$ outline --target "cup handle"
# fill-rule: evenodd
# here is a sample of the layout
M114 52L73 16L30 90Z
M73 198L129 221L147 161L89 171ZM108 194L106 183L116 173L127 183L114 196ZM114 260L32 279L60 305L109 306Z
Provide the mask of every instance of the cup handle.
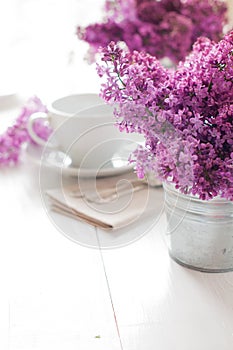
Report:
M27 127L28 132L30 136L34 142L41 146L45 146L51 148L55 148L55 145L52 144L45 140L44 140L37 135L34 130L33 126L36 120L42 120L46 119L49 123L49 118L47 113L43 112L34 112L36 113L32 113L28 120Z

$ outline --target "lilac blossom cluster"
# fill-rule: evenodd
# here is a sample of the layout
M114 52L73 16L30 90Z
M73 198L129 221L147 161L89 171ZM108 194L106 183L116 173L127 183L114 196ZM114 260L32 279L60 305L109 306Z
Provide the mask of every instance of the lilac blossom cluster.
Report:
M161 180L173 183L181 192L196 195L202 199L209 199L219 195L233 201L233 30L217 43L211 41L207 38L201 37L195 43L192 51L186 58L184 62L180 62L175 72L163 67L156 57L144 53L123 51L120 46L112 42L105 48L101 49L101 61L97 66L98 74L104 81L101 90L101 95L107 103L112 103L117 105L115 113L117 123L120 129L131 133L136 132L145 136L145 146L138 149L132 156L131 161L136 161L136 170L139 177L143 177L147 171L153 171Z
M105 8L106 18L102 23L91 24L85 28L77 27L77 34L79 38L89 43L92 51L96 52L100 46L106 46L112 41L116 42L121 41L125 42L130 51L136 50L141 51L143 50L159 59L167 57L176 63L184 59L187 54L191 51L192 45L199 36L205 36L215 41L219 41L222 35L223 27L226 22L226 16L227 8L225 3L220 0L162 0L158 1L154 0L106 0Z
M27 123L29 118L32 113L39 112L46 112L47 110L39 98L35 96L29 99L28 101L23 107L19 115L12 126L8 127L8 128L4 134L0 135L0 167L13 165L18 163L21 153L24 144L33 143L33 141L30 137L27 128ZM52 130L40 120L39 120L34 123L34 129L38 136L43 139L47 140Z

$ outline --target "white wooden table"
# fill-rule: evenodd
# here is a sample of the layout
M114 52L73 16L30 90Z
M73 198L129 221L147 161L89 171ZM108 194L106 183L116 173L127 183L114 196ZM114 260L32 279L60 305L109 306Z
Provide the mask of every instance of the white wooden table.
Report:
M164 238L165 221L163 214L143 237L133 243L113 249L102 249L106 244L106 236L113 233L106 233L80 222L75 222L75 228L79 235L92 237L92 243L96 240L96 250L76 243L64 236L54 225L43 206L40 193L39 178L39 166L30 160L25 152L21 165L16 168L0 169L0 206L1 218L0 251L0 278L1 282L0 297L0 348L14 350L81 349L168 350L172 349L187 350L231 350L233 346L233 273L209 274L192 271L178 265L169 258ZM50 172L51 179L55 179L56 173ZM146 220L141 226L141 231L147 224Z
M61 234L48 216L41 199L39 181L39 166L30 160L25 153L21 164L16 168L0 169L0 212L1 216L0 243L0 349L19 350L170 350L233 350L233 273L209 274L192 271L178 265L169 258L164 238L165 221L163 215L150 228L145 235L133 243L112 249L103 249L107 240L112 238L100 230L77 221L75 227L77 233L95 240L97 248L89 248L74 242ZM43 59L48 43L38 41L39 29L33 46L26 50L25 58L17 56L18 61L26 70L18 70L21 86L19 90L27 97L35 93L46 102L60 95L73 92L97 92L98 84L94 69L83 63L82 55L87 48L82 45L78 46L71 52L74 56L73 68L60 56L59 37L50 55L55 54L54 61L51 56ZM15 114L15 107L8 104L8 110L0 105L1 131L12 119ZM149 223L142 222L134 228L140 233ZM20 53L24 52L24 42L13 49ZM35 69L40 63L45 71L45 77ZM44 23L51 23L51 17L47 13ZM42 1L39 5L48 6L54 2ZM69 54L70 46L77 42L73 39L66 48ZM66 73L58 68L62 65L66 67ZM72 9L76 2L69 1ZM61 23L61 18L57 18L57 26ZM34 51L42 44L41 51ZM50 173L51 178L57 175ZM90 0L91 7L95 3ZM60 12L64 12L61 5Z

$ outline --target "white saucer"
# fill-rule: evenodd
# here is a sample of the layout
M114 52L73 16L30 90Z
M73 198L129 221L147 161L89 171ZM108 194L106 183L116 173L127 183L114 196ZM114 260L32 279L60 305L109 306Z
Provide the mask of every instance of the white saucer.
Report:
M77 177L105 177L119 175L128 172L133 169L133 164L129 164L127 159L123 156L124 152L129 150L124 150L124 146L120 151L119 149L119 154L115 154L113 159L105 166L98 169L92 168L78 168L71 165L72 162L69 157L64 154L63 152L55 150L48 150L44 151L44 148L33 144L28 144L26 151L28 156L35 162L41 166L51 168L60 172L64 175L72 176Z
M7 92L3 93L5 92L0 92L0 101L2 102L9 99L10 98L14 97L16 94L15 92Z
M18 95L14 92L7 92L7 90L4 94L4 91L0 91L0 110L11 110L19 105L20 101L20 99Z

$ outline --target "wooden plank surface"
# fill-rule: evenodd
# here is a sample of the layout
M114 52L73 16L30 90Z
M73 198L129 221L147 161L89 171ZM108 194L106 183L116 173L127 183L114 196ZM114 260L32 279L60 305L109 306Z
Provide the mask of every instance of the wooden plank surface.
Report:
M212 350L231 350L233 345L233 273L212 274L202 273L185 268L170 259L166 245L164 231L166 224L165 216L161 216L160 220L149 233L136 242L121 248L102 251L108 282L110 287L121 339L124 349L133 350L150 350L159 349L168 350L172 349L189 350L203 349Z
M121 348L101 258L99 250L87 248L73 242L58 231L42 206L38 184L38 166L28 163L16 169L3 170L0 174L0 187L1 199L0 203L1 221L0 248L0 278L1 282L0 297L0 344L1 349L21 350L38 349L97 349L110 348L116 350ZM95 229L79 222L75 222L76 230L91 235L93 240L96 236Z

